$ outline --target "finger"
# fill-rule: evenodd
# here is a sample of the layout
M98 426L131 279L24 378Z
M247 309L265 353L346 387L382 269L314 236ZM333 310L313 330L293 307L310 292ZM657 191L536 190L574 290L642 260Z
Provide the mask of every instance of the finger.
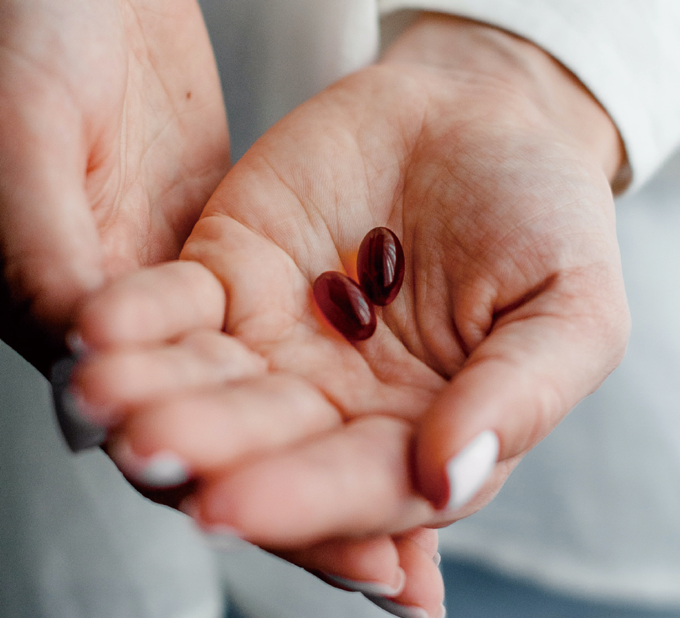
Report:
M281 557L314 573L329 584L342 589L384 596L395 596L403 590L406 576L399 564L399 554L392 538L387 535L365 539L339 539L319 543L303 550L278 552Z
M400 534L397 536L408 538L420 546L423 551L429 556L434 558L438 550L439 536L437 530L429 528L417 527Z
M224 290L218 281L206 268L195 262L179 261L141 270L114 282L87 302L80 311L76 326L77 334L87 346L98 348L116 345L155 343L177 337L188 331L199 328L221 329L224 319L226 300Z
M436 553L437 533L432 530L418 528L394 537L383 535L368 539L346 539L323 542L304 550L278 553L281 557L314 572L323 580L339 588L362 593L375 604L398 616L418 617L422 615L442 617L443 583L437 564L433 557Z
M514 465L517 459L543 439L579 400L597 388L619 361L625 348L628 323L625 299L620 310L605 311L609 303L590 303L585 292L579 293L559 285L552 295L548 289L548 300L538 299L503 319L470 357L462 370L451 381L424 417L417 439L416 454L417 475L420 490L438 508L457 509L466 504L482 489L490 500L493 493L485 483L493 471L496 477L503 472L494 463Z
M200 475L214 475L243 458L274 450L327 430L340 424L341 419L335 408L321 393L300 380L274 374L206 390L149 404L129 415L121 430L121 438L112 442L108 452L127 474L142 481L153 476L159 460L170 457L182 463L185 470ZM154 485L160 484L162 479L154 479Z
M444 618L446 613L443 606L444 594L444 586L442 576L430 553L421 547L412 537L406 536L395 537L395 544L399 554L400 564L406 575L404 588L400 594L392 598L377 597L372 595L365 595L375 604L389 612L405 618Z
M429 519L432 512L429 504L412 491L409 466L410 425L396 419L376 416L353 421L307 443L247 465L222 478L216 478L207 483L197 495L194 516L201 525L208 529L215 526L225 526L237 530L247 539L257 544L278 548L303 547L333 536L357 536L409 528Z
M222 282L223 287L229 293L229 308L225 330L236 335L248 344L263 341L278 341L283 333L299 327L300 323L309 321L308 311L310 291L309 280L301 274L297 265L283 250L266 237L261 236L231 218L222 215L205 216L211 205L224 199L225 188L228 184L228 177L206 207L203 216L196 225L181 254L182 258L200 262Z
M266 360L252 352L236 339L218 331L202 329L192 332L173 344L166 344L150 349L115 349L111 351L86 355L77 367L72 378L72 389L80 406L82 415L100 424L110 425L118 421L125 409L154 399L170 397L175 393L241 380L263 374L267 366Z
M23 67L18 67L15 71L5 68L0 95L3 119L0 125L0 142L4 151L0 161L0 241L5 262L5 275L16 298L30 304L32 314L44 325L58 332L65 330L75 305L85 294L99 287L103 283L102 255L96 225L91 213L85 189L85 180L88 162L80 115L74 108L70 98L62 96L49 84L28 84L12 82L12 75L23 75Z

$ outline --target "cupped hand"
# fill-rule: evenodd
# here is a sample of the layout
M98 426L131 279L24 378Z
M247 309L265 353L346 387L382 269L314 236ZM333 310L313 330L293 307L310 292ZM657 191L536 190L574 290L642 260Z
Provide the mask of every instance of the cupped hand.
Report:
M203 206L229 166L227 129L218 76L198 4L193 0L107 0L95 3L82 0L1 0L0 5L0 238L5 277L14 302L21 308L8 314L17 319L28 313L58 340L67 328L77 301L104 281L136 267L176 257ZM14 323L3 330L12 342L22 343ZM30 355L41 350L19 350Z
M82 338L94 351L75 379L92 417L118 425L120 450L143 462L170 452L202 481L191 510L205 528L235 530L256 543L281 550L309 546L332 538L390 534L420 525L440 525L471 514L488 502L523 455L549 432L578 400L596 388L621 358L627 336L628 318L615 234L613 203L609 184L622 158L617 134L603 110L563 68L529 44L483 26L428 17L403 38L384 63L348 77L293 112L258 141L219 186L182 252L183 262L167 265L121 282L86 305L77 324ZM324 270L354 271L353 259L364 234L377 225L388 226L401 238L407 258L403 291L391 305L380 310L377 331L369 340L351 345L322 321L311 297L311 284ZM246 370L236 376L228 367L235 353L185 353L186 340L207 330L220 350L240 344Z

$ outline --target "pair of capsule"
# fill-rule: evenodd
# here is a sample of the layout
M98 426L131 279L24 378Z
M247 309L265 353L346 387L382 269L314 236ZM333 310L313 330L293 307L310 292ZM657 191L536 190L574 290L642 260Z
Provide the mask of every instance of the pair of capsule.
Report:
M350 341L360 341L369 338L375 331L377 323L374 305L386 306L395 299L402 285L405 271L405 261L402 246L396 235L389 228L379 227L370 231L361 243L357 258L358 284L342 273L331 271L325 272L316 279L313 286L313 293L317 304L331 325Z

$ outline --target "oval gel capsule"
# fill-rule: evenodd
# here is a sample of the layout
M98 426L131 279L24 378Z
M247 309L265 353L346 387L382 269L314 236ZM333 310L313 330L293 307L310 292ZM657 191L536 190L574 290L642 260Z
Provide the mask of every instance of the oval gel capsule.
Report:
M385 306L392 302L398 294L404 279L405 267L404 253L400 241L392 231L384 227L378 227L370 231L365 237L360 246L357 259L357 272L360 285L370 300L376 305Z
M375 331L377 322L374 308L366 295L358 285L348 277L341 273L328 271L320 275L314 283L313 288L314 297L320 309L331 324L335 328L346 338L351 341L358 341L368 339Z

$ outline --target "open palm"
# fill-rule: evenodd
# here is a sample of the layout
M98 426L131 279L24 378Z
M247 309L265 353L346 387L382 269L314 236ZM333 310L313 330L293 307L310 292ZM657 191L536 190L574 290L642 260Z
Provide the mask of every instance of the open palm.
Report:
M269 131L233 169L212 198L182 252L183 260L133 277L94 299L81 315L80 334L100 353L92 356L76 378L86 401L115 410L128 446L140 456L168 450L178 455L203 480L192 507L205 526L226 526L267 547L299 547L331 537L395 532L423 524L437 525L470 514L488 502L521 456L547 434L578 400L596 387L621 357L627 330L627 312L619 266L610 189L600 167L571 136L552 126L538 108L499 83L456 79L447 71L384 64L351 76L304 105ZM405 287L392 305L380 311L376 335L364 342L352 345L322 322L311 298L311 284L323 270L353 270L353 257L365 233L379 224L392 228L402 240L406 256ZM500 438L499 463L473 501L452 499L445 464L481 432L491 430ZM461 509L437 511L448 504Z
M628 322L614 230L612 198L589 120L616 135L601 109L550 60L546 64L564 83L586 132L565 128L551 106L526 94L504 70L494 76L479 70L472 56L444 54L471 63L473 71L450 70L414 63L387 63L349 77L308 102L269 131L232 170L212 198L182 252L183 261L140 272L111 286L84 306L77 329L92 350L74 378L84 409L90 416L117 428L110 450L123 469L144 481L158 481L158 463L173 461L201 481L187 508L208 531L234 531L303 565L361 581L394 582L403 567L405 587L395 598L399 604L426 607L434 617L441 594L429 531L414 529L422 544L405 541L398 533L422 525L439 525L470 514L490 500L516 462L613 369L624 348ZM401 237L406 254L406 283L395 303L380 311L377 331L371 339L353 346L325 324L312 301L311 284L323 270L353 271L355 254L364 235L376 225L387 225ZM479 465L464 447L483 434L497 436L500 448ZM467 43L464 33L451 38L447 22L444 40ZM506 61L508 48L504 39L499 57ZM565 92L557 87L558 113Z
M0 168L1 240L6 279L15 301L19 301L44 328L62 335L80 298L106 280L137 267L176 257L199 213L229 165L227 128L218 76L198 5L194 0L108 0L94 3L81 0L2 0L0 35ZM16 337L16 324L6 334Z

